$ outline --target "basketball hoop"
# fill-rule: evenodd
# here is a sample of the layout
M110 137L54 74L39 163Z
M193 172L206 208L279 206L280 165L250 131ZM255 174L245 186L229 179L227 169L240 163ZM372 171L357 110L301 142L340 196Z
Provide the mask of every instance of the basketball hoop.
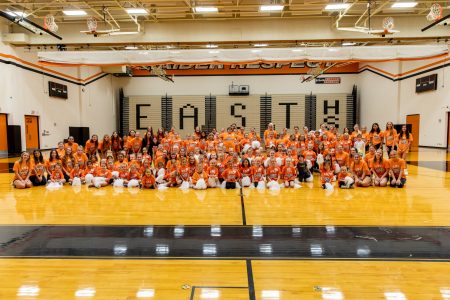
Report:
M442 7L440 4L436 3L431 6L429 14L427 16L427 20L430 21L434 21L438 20L442 18Z
M96 32L97 26L97 20L95 18L91 17L90 16L87 20L87 26L89 31L92 32Z
M390 17L387 17L383 19L383 26L384 32L388 32L393 29L395 24L394 23L394 18Z
M53 15L49 14L50 15L45 16L44 21L44 28L52 32L57 32L58 28L58 26L55 21L55 19Z

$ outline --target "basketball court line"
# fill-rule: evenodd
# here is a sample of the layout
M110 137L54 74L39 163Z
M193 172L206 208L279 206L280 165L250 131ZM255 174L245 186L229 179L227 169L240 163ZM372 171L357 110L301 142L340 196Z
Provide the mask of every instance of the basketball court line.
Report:
M190 300L193 300L195 296L196 289L233 289L248 289L248 287L232 286L191 286L191 291Z

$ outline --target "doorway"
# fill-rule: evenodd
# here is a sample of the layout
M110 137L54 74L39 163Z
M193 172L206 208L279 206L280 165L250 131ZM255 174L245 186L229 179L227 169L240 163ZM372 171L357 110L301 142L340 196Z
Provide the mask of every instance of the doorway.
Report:
M0 114L0 154L7 154L8 150L7 135L7 115L5 114Z
M37 149L39 149L39 117L37 116L25 116L25 129L26 143L26 147L27 151Z
M412 115L407 115L406 118L406 124L410 124L411 126L411 133L413 137L413 141L411 145L410 151L418 151L419 142L420 122L420 114L414 114Z

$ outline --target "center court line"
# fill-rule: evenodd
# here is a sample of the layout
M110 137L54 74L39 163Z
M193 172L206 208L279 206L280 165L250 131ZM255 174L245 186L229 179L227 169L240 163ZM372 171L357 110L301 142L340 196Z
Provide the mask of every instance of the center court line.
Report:
M252 300L256 300L255 289L254 284L254 280L252 267L251 260L247 259L246 262L247 271L248 283L249 299Z
M240 197L241 203L242 219L243 225L245 226L247 225L246 218L245 205L243 191L242 185L240 188Z

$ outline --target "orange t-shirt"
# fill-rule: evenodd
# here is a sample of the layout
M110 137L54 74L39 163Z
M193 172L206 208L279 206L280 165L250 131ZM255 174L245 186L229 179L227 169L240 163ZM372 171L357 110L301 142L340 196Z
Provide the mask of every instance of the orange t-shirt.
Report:
M64 148L70 148L68 147L72 148L72 152L75 153L77 150L79 145L77 143L73 142L72 145L69 145L69 143L65 143L64 146ZM57 150L58 152L58 149ZM61 158L61 155L60 156Z
M81 178L83 174L83 173L82 169L77 169L79 170L72 169L72 171L70 173L70 178L73 179L76 177L77 177Z
M190 176L190 170L189 166L185 165L187 166L180 166L178 167L178 171L179 175L183 181L188 181Z
M357 176L361 178L363 174L367 176L371 175L367 164L364 160L360 160L359 163L353 162L351 166L351 169L353 173Z
M149 188L154 185L155 185L155 177L152 175L149 176L145 175L141 178L141 183L144 188Z
M331 183L333 181L334 177L334 173L332 169L331 169L328 171L323 168L320 171L321 183L323 184L327 183Z
M386 141L386 146L393 146L397 138L397 133L396 129L392 129L392 132L391 132L388 130L383 131L383 133L382 134Z
M197 180L204 179L205 181L206 182L208 178L208 175L204 170L200 175L197 171L193 174L192 179L192 183L195 184L199 181Z
M315 152L312 150L307 150L303 152L303 156L305 160L311 160L313 162L315 161L317 156Z
M406 165L405 161L402 159L399 158L395 159L388 159L390 168L397 178L401 171L405 169ZM402 178L406 178L406 177L403 171Z
M27 176L31 169L31 162L25 163L27 162L22 161L22 163L19 163L19 161L16 161L14 164L13 169L15 173L19 173L19 175L22 179L26 179ZM19 179L17 175L16 174L14 180Z
M373 145L377 145L381 143L382 143L382 135L381 131L380 133L372 132L374 133L369 133L370 138Z
M111 171L107 169L105 169L105 170L100 167L97 167L94 174L97 177L103 177L107 179L111 179L112 177Z
M64 179L64 176L62 171L56 171L56 170L52 172L51 177L52 180L59 180Z
M226 182L236 182L240 177L241 179L241 173L236 169L231 169L227 168L222 174L223 177Z
M406 136L406 134L399 133L397 138L398 140L398 150L401 152L406 152L404 151L408 150L408 145L413 142L413 138L412 134L409 134L409 140Z
M348 153L343 151L344 152L340 153L336 152L335 157L335 159L339 165L340 166L349 166L349 155Z
M267 166L266 172L268 179L274 181L274 180L278 180L280 173L280 168L276 166L275 167L271 166L269 166L268 168Z
M253 166L251 167L252 171L252 182L258 182L262 180L265 175L265 170L263 166Z
M295 179L297 175L297 170L295 167L291 166L285 166L282 170L282 175L283 179L287 181L291 181L295 180Z
M219 174L219 169L216 167L209 167L207 170L207 172L210 178L211 177L218 178Z
M382 162L375 162L374 159L371 159L369 163L370 168L372 169L374 173L376 173L378 177L380 177L390 168L389 161L385 159L382 160Z

